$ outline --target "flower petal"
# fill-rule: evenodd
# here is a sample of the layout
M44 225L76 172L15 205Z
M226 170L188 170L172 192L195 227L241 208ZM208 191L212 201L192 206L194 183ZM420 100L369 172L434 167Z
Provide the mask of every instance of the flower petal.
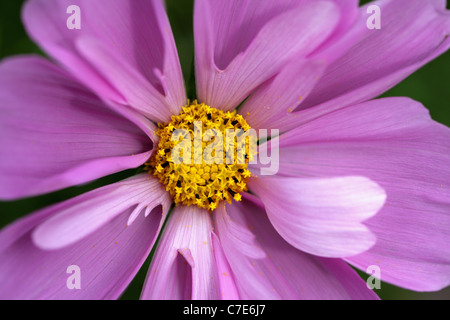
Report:
M294 110L311 91L319 80L328 64L323 60L305 59L299 59L288 64L273 78L267 81L262 85L244 102L239 111L245 118L249 125L255 130L262 129L282 129L283 132L296 127L299 120Z
M354 28L360 28L362 35L359 42L347 48L347 52L329 66L315 88L299 107L299 109L305 109L315 106L327 110L331 108L335 109L368 100L377 96L391 88L416 70L446 51L450 46L450 12L445 9L445 1L397 0L384 0L370 3L360 8L360 14L365 20L371 16L367 12L367 5L379 5L381 12L381 29L377 30L368 29L365 23L354 24Z
M135 216L145 208L152 209L162 205L162 217L169 211L171 203L170 197L158 180L152 177L148 173L143 173L120 182L102 187L72 199L45 209L43 211L52 213L50 218L39 225L33 232L32 237L36 245L42 249L51 250L59 249L72 244L89 235L99 229L115 217L122 214L129 209L137 206L138 210L131 212L127 225L130 225L137 217Z
M249 182L249 187L252 192L256 193L264 204L269 218L274 227L287 242L299 249L312 254L325 257L343 257L355 255L365 251L374 245L376 239L369 229L361 223L376 214L383 205L385 200L385 193L377 184L364 177L355 177L321 178L323 179L280 177L260 177Z
M98 1L82 0L31 0L25 5L23 13L24 22L28 32L37 43L81 80L102 97L117 102L131 105L150 117L154 114L158 116L153 120L160 120L160 114L167 120L172 113L178 113L186 102L186 97L180 64L169 22L162 1L130 0L102 0ZM69 29L66 25L71 14L65 14L68 7L76 4L80 8L81 18L80 29ZM88 53L85 49L80 51L79 43L83 38L97 45ZM117 61L117 71L112 64L105 71L104 64ZM131 74L137 78L129 78ZM132 85L128 82L134 80Z
M254 6L252 1L231 1L217 2L201 0L196 2L194 16L194 29L196 56L197 93L200 101L217 108L230 110L236 107L257 87L272 76L288 61L295 56L299 59L307 55L327 39L336 26L339 20L339 11L332 2L316 1L287 2L283 1L265 1L264 5Z
M237 286L235 282L233 273L232 272L219 240L217 236L212 232L212 239L213 247L216 263L217 268L221 294L221 298L224 300L238 300L240 299Z
M345 263L341 260L316 257L295 249L282 238L273 227L268 219L262 204L256 197L246 194L242 202L234 203L218 209L214 212L214 220L217 232L224 251L235 277L240 296L244 299L377 299L373 291L369 290L363 280ZM253 234L255 247L264 252L264 256L254 257L247 255L247 250L236 244L235 238L240 236L229 229L233 225L238 225L240 230L246 230L246 234Z
M285 131L297 126L298 119L294 111L306 98L320 80L327 68L353 45L360 40L361 32L354 24L365 24L365 16L363 21L359 14L358 1L352 0L333 0L340 10L340 22L328 39L305 58L290 59L278 73L256 89L240 107L240 113L246 115L246 121L255 129L281 129Z
M41 58L28 56L8 59L0 63L0 156L2 160L0 164L0 198L11 199L45 193L93 180L106 175L141 165L149 158L153 144L149 137L135 125L106 106L96 97L64 71Z
M194 299L220 299L220 286L218 280L211 235L212 231L212 225L210 215L207 211L194 206L176 206L170 216L154 255L141 296L142 299Z
M163 221L161 215L153 214L146 218L142 214L132 226L126 227L126 222L131 210L125 210L123 214L113 219L94 233L74 244L63 249L52 251L47 251L37 248L32 241L31 234L35 227L52 216L53 212L49 211L42 212L28 216L3 229L0 233L0 298L5 299L41 299L45 300L54 299L117 299L129 284L145 260L153 245ZM81 289L70 289L67 285L71 277L76 275L71 273L69 266L79 266Z
M377 237L377 244L367 252L347 260L364 271L370 265L380 265L382 273L382 279L405 288L422 291L438 290L450 284L450 248L447 244L450 240L449 226L450 222L450 169L450 129L433 121L430 117L428 111L419 103L406 98L386 98L364 103L323 114L314 108L302 111L305 123L299 128L287 133L280 138L280 162L279 175L318 177L327 177L331 175L363 175L378 183L387 193L387 203L377 215L365 223Z

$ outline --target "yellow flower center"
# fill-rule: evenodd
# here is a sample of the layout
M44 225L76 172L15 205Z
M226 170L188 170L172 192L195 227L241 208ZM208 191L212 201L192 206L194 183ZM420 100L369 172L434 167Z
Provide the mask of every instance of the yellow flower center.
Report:
M225 112L195 101L182 108L182 112L178 115L173 115L170 122L166 124L159 124L156 134L159 138L158 148L146 165L146 169L163 183L176 204L193 205L212 211L217 207L219 202L224 200L231 204L232 199L240 201L242 192L247 190L246 184L251 175L250 171L247 169L249 161L255 156L256 137L249 134L251 129L242 116L234 112Z

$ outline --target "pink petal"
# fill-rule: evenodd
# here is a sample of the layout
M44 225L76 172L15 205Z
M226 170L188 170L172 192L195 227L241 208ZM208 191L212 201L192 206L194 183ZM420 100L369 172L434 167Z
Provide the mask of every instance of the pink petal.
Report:
M257 87L272 76L290 59L294 56L299 59L310 53L328 38L339 20L339 11L332 2L304 1L297 3L267 1L264 5L254 6L252 1L235 1L217 2L201 0L196 2L194 16L194 33L195 37L197 89L199 100L214 107L228 110L233 109L240 103Z
M382 280L413 290L428 291L438 290L450 284L450 248L447 244L450 240L449 226L450 196L449 188L450 174L450 129L431 120L428 112L420 103L404 98L386 98L344 108L325 114L315 108L303 111L305 123L299 128L282 136L280 140L280 166L279 175L318 177L327 177L333 175L363 175L377 182L387 193L387 203L377 215L365 223L377 237L377 244L367 252L347 260L364 271L370 265L380 265Z
M222 300L238 300L240 299L237 287L235 281L234 276L232 272L219 240L217 236L212 232L212 238L213 248L218 274L221 296Z
M51 250L59 249L72 244L95 232L115 217L137 206L140 210L131 211L126 225L130 225L144 208L155 208L162 205L162 216L165 216L171 205L170 197L158 180L146 173L144 173L119 182L102 187L62 203L50 207L43 210L45 212L51 212L51 217L36 227L32 234L32 238L37 246L42 249Z
M64 71L41 58L35 57L20 57L5 60L0 65L0 148L0 180L0 198L11 199L45 193L93 180L106 175L141 165L149 158L153 144L149 137L132 123L108 108L96 97Z
M150 83L141 74L125 61L117 54L106 46L98 42L93 38L84 37L76 40L76 46L80 53L84 57L94 65L104 76L111 83L122 92L127 92L127 103L135 109L154 121L163 123L169 121L172 113L179 114L179 106L185 105L185 102L176 105L168 106L168 108L160 108L166 104L165 100Z
M360 9L361 23L354 24L354 28L360 28L361 37L359 42L347 48L347 52L329 66L315 88L299 107L300 110L315 106L319 106L324 109L339 108L371 99L383 93L424 65L446 51L450 46L450 13L445 8L445 1L399 0L373 1ZM379 5L381 12L381 30L369 30L364 22L371 15L367 14L367 5L375 5Z
M52 251L45 251L38 248L33 244L31 237L34 228L53 215L53 212L47 210L24 218L5 228L0 234L0 299L117 299L129 284L145 260L153 245L163 220L161 215L153 214L146 218L141 215L132 226L126 227L126 222L131 210L127 210L84 239L63 249ZM71 274L67 272L68 267L76 264L80 269L80 289L68 289L67 281Z
M246 299L376 299L377 297L354 271L340 259L329 259L316 257L295 249L282 238L273 227L268 219L261 202L255 196L245 195L243 201L226 206L226 210L221 207L214 212L214 220L217 232L225 254L232 269L241 298ZM252 233L255 249L264 253L257 257L248 255L247 249L239 245L239 234L229 228L244 230L246 234ZM246 239L249 235L243 235Z
M374 245L376 239L369 229L361 223L376 214L383 205L385 200L385 193L377 184L364 177L354 177L322 178L324 179L280 177L262 177L256 178L249 183L250 190L258 195L265 207L269 218L275 228L285 240L298 249L316 255L326 257L343 257L355 255L365 251Z
M281 129L284 131L297 127L299 120L296 113L292 112L301 101L306 98L319 80L328 64L323 60L310 60L300 59L291 62L278 73L277 76L267 81L262 85L244 102L239 111L245 118L249 125L255 130L264 129Z
M354 27L357 24L365 24L366 17L362 20L359 13L358 1L352 0L333 0L340 10L340 22L328 39L317 48L308 57L300 59L293 59L287 63L283 67L277 74L255 90L239 109L241 114L246 115L246 120L254 129L281 129L285 131L297 126L298 119L294 111L306 98L320 80L327 68L353 45L360 40L361 32Z
M117 102L131 105L149 116L156 114L155 120L159 121L161 113L166 121L172 113L178 113L182 106L186 104L186 97L180 64L169 22L163 6L163 1L129 0L102 0L98 1L82 0L31 0L25 5L23 13L24 22L28 32L37 43L81 80L102 97ZM65 13L70 4L80 6L81 16L81 30L71 30L66 27L66 21L70 15ZM89 52L80 48L78 43L87 39L97 45ZM105 64L117 61L117 68L104 68ZM128 83L131 75L136 77L132 83ZM144 98L150 98L145 104Z
M359 12L359 0L332 0L335 5L337 5L338 9L340 12L340 20L338 25L328 39L312 53L313 57L319 54L327 53L331 50L334 51L334 55L339 54L342 49L342 46L347 43L346 40L351 40L345 38L350 37L354 37L353 30L357 23L361 23ZM366 19L363 20L365 23Z
M141 296L142 299L194 299L220 299L220 289L211 236L212 226L210 215L207 211L194 206L177 206L170 215L154 255Z
M252 127L268 129L275 128L287 131L299 125L302 115L294 110L306 109L316 105L326 111L366 100L384 92L423 65L448 49L450 42L445 40L450 31L449 13L444 12L445 5L440 2L431 2L413 1L412 6L388 1L382 2L382 30L368 30L366 26L367 15L367 5L360 9L357 19L352 18L354 14L354 3L347 2L338 2L342 10L342 16L347 18L335 31L334 35L310 55L306 61L296 60L289 62L278 74L256 90L245 102L239 111L244 115L249 113L246 119ZM403 9L408 7L405 18Z

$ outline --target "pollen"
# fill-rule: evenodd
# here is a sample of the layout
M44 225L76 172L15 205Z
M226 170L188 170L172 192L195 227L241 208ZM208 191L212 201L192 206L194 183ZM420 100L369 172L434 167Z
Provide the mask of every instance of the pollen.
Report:
M159 138L157 149L146 164L145 170L156 177L165 187L177 205L194 205L212 211L216 209L221 201L232 202L232 200L241 201L241 193L247 190L246 183L252 175L248 169L248 164L256 154L256 148L250 147L256 145L256 136L250 134L252 130L243 117L235 112L226 112L195 101L183 107L180 115L173 115L168 123L158 125L156 134Z

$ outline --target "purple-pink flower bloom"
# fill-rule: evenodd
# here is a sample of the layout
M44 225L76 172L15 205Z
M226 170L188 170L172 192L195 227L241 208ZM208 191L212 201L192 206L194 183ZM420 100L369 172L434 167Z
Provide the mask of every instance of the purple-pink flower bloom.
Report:
M422 104L406 98L373 99L449 48L450 16L443 0L383 0L374 2L383 11L382 30L368 30L366 7L358 7L358 0L259 1L257 6L252 0L226 1L195 0L194 24L197 100L221 110L238 110L254 129L280 129L280 161L277 175L252 177L242 201L220 206L211 213L195 206L175 206L163 226L173 201L159 180L146 173L92 191L22 218L0 232L0 299L118 299L142 265L160 236L140 298L152 299L377 299L376 295L349 265L365 271L370 264L380 266L383 280L410 290L436 291L450 285L450 194L450 129L433 121ZM84 183L122 170L139 167L149 160L158 142L155 123L166 122L187 103L183 77L168 18L161 0L28 0L22 14L28 33L55 61L36 56L23 56L6 59L0 65L0 198L8 200L37 195ZM66 28L66 7L75 4L82 9L82 27L78 31ZM81 267L82 289L68 290L66 268L72 265ZM250 170L257 171L260 165L252 165Z

